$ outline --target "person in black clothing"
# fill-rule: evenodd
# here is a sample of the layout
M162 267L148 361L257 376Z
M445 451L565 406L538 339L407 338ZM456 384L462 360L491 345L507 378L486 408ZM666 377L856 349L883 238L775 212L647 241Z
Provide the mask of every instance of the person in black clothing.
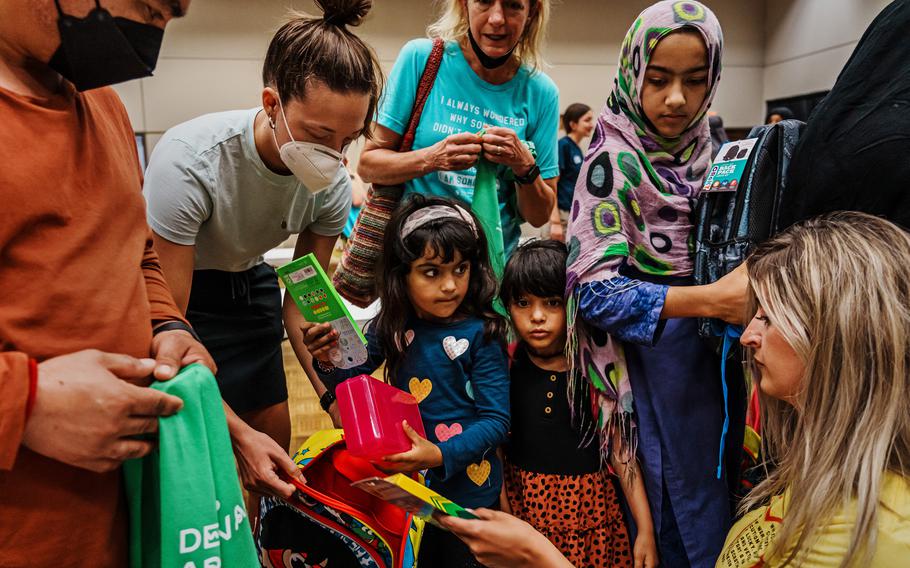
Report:
M601 465L598 445L591 442L595 435L584 436L573 425L567 376L568 362L565 353L567 330L564 298L567 250L561 242L537 240L518 247L506 266L501 287L501 300L509 312L518 340L511 368L511 441L505 448L506 465L500 508L526 521L549 538L575 566L654 566L658 557L648 502L640 472L633 475L628 466L634 462L634 456L624 461L617 451L611 453L614 468L619 475L638 530L633 553L629 544L629 535L618 500L614 478ZM584 395L572 392L573 398Z
M906 32L910 27L910 0L897 0L885 8L867 29L828 95L812 112L795 150L788 170L786 190L782 197L779 226L782 230L799 221L832 211L851 210L882 216L906 229L910 229L910 162L907 158L910 153L910 45L906 40Z

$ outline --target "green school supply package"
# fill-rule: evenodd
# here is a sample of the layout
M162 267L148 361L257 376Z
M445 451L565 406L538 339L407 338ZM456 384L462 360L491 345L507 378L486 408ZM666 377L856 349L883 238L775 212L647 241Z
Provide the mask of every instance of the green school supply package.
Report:
M333 329L338 332L338 349L329 352L330 360L335 367L345 369L366 363L368 355L365 338L314 255L311 253L277 269L278 275L306 320L313 323L330 323Z
M126 462L123 466L130 514L130 568L246 568L259 565L239 482L220 393L215 378L205 366L195 364L185 368L170 381L156 381L150 387L181 398L185 404L177 414L159 419L158 447L146 457Z

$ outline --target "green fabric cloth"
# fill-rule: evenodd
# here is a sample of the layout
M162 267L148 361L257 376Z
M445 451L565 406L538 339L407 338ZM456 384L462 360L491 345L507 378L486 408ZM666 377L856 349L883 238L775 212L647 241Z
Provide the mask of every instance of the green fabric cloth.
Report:
M221 398L214 376L202 365L195 364L183 369L173 380L153 383L152 388L180 397L185 405L177 414L159 420L159 447L145 458L125 462L124 469L131 524L130 530L131 568L211 568L250 567L259 565L248 518L244 505Z
M497 187L497 165L482 158L477 161L474 194L472 204L472 210L479 220L487 239L490 262L498 281L502 279L505 263L504 241Z
M476 164L476 173L474 191L471 207L480 222L487 240L490 263L497 280L501 282L506 262L502 221L499 202L497 171L498 165L481 157ZM506 317L506 311L498 296L494 301L494 309ZM536 160L537 156L536 148L532 142L521 141L529 149ZM507 177L508 181L514 181L514 176L510 171ZM482 136L483 130L477 133Z

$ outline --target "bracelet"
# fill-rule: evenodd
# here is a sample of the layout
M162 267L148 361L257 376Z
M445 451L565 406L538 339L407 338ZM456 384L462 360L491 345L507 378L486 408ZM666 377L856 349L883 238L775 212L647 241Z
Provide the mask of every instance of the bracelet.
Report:
M316 364L320 371L327 374L332 373L336 370L335 366L329 363L325 363L320 360L313 358Z
M202 343L200 338L192 327L188 324L178 320L168 321L153 327L153 337L163 332L177 330L186 331L192 335L198 342Z
M328 411L328 410L332 403L336 401L336 396L334 392L330 390L326 390L320 398L319 401L320 405L324 411Z
M30 358L28 362L29 376L29 384L28 395L26 405L26 421L28 420L33 410L37 394L37 383L38 375L37 360Z

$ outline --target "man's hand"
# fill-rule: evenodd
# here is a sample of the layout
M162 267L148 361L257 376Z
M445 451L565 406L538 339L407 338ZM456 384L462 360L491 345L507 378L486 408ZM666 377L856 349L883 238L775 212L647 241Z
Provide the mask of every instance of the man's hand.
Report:
M231 436L242 483L247 490L261 494L273 495L288 499L293 496L296 489L294 485L285 481L279 477L279 472L302 482L306 482L297 466L284 449L269 436L252 428L238 419L231 426Z
M213 374L217 373L217 368L212 358L204 346L195 339L189 332L182 330L171 330L159 333L153 337L151 345L151 354L155 359L154 378L158 380L168 380L174 377L182 367L199 362L211 370Z
M439 466L443 464L443 456L439 447L419 435L406 421L402 421L402 426L412 445L411 450L382 458L382 469L394 472L404 472L408 473Z
M170 416L183 407L182 399L155 390L130 384L147 381L155 366L155 361L93 350L86 350L49 359L38 365L38 380L34 407L24 432L23 445L35 452L70 465L98 472L110 471L118 467L123 461L144 456L153 449L155 441L134 439L134 437L158 432L158 416Z

